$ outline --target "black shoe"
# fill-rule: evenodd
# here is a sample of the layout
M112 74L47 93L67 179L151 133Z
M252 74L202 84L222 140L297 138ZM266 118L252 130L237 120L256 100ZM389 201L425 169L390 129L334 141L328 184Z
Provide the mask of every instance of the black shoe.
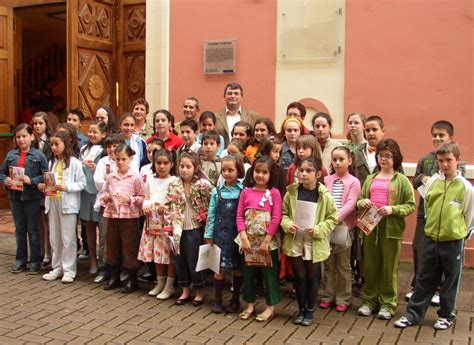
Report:
M122 286L121 292L124 293L131 293L137 290L138 290L138 286L137 271L136 269L129 269L128 271L129 275L128 279L123 287Z
M13 273L20 273L24 271L26 269L26 265L24 264L16 263L12 266L11 271Z
M305 314L305 310L304 309L300 309L298 313L293 320L293 323L298 325L303 323L304 318Z
M301 323L301 325L306 326L308 326L312 324L313 322L313 315L314 309L306 309L304 313L304 317Z
M109 279L110 279L110 275L104 272L100 272L96 277L94 280L95 283L102 283Z
M110 290L120 287L120 267L118 266L111 266L111 277L104 287L104 290Z
M212 308L212 312L216 314L222 314L224 311L224 309L221 302L215 302Z
M152 283L156 280L153 276L152 274L148 273L144 273L143 275L138 278L139 282L148 283Z
M34 262L35 263L31 263L30 266L29 270L27 274L30 275L35 275L40 273L41 265L40 263Z

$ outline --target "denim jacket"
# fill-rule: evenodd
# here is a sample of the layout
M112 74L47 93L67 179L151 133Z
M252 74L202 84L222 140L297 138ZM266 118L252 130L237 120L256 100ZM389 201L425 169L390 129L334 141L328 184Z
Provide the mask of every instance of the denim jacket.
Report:
M43 197L43 193L37 189L37 185L43 182L43 173L48 171L48 163L46 157L41 150L31 147L26 157L25 164L25 175L29 176L31 180L31 185L24 184L23 191L18 191L8 190L8 199L14 199L29 200L40 199ZM9 151L0 169L0 180L6 185L4 181L6 177L9 177L9 166L17 166L20 158L20 148L16 148L10 151Z

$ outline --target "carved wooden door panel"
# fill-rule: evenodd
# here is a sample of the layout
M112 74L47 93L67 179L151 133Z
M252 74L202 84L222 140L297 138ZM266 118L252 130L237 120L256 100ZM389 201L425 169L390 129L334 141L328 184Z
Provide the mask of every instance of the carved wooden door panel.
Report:
M13 42L13 7L0 6L0 133L10 133L10 127L15 124L14 93L14 62L13 55L14 51Z
M119 96L118 109L119 113L128 112L132 111L133 102L140 97L145 97L145 41L146 33L145 29L146 11L146 0L119 0L119 5L118 14L119 18L118 23L118 64Z
M116 63L114 54L116 39L116 7L113 0L68 0L68 57L67 68L68 88L68 107L77 107L81 108L87 119L92 119L95 115L96 110L101 106L106 105L110 106L115 110L116 101L115 90L116 77L114 67Z

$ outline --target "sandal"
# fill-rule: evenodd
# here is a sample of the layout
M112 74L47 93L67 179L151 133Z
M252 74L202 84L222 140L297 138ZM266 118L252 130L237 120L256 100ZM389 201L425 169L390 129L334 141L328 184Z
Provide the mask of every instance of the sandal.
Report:
M246 310L245 310L239 314L239 318L242 320L247 320L253 315L255 315L255 310L253 310L250 312Z

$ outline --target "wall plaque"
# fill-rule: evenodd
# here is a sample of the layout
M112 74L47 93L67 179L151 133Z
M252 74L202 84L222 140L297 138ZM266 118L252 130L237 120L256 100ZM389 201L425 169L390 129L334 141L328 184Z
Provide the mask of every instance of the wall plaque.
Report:
M220 40L208 40L204 41L204 74L230 74L236 72L236 39L222 39Z

